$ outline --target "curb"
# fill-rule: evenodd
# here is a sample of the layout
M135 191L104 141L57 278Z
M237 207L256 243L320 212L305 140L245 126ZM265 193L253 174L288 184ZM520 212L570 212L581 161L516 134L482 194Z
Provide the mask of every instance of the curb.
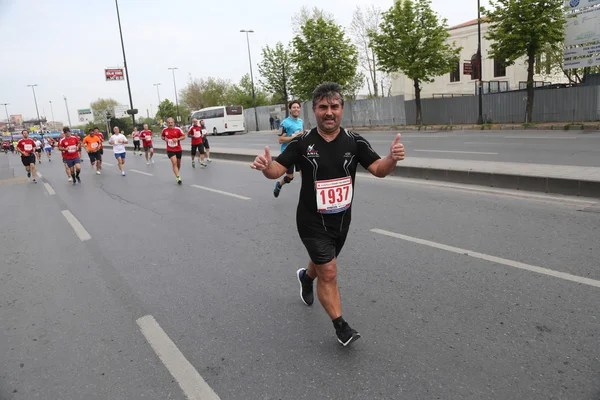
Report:
M526 191L594 198L600 198L600 181L590 181L584 180L537 176L492 173L488 172L442 169L423 167L417 167L397 166L390 176L426 180L439 181L451 183L465 184ZM211 151L211 158L251 163L256 159L254 155L235 153L226 153ZM166 154L166 148L154 148L156 154ZM183 150L183 154L190 155L190 150ZM367 172L359 165L358 170L362 172ZM110 148L110 145L105 145L104 148Z

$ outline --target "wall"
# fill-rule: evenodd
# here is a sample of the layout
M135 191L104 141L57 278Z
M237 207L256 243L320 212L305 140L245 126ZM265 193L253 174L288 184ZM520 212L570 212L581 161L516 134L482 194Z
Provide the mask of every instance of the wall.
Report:
M599 102L600 92L600 86L590 86L560 89L535 89L533 122L569 122L573 121L582 122L596 121L600 120ZM478 96L473 96L463 97L427 99L422 99L423 124L428 125L472 124L477 122L478 116ZM484 119L490 120L494 123L525 123L526 100L527 96L526 91L516 91L503 93L487 94L483 96L483 109ZM416 105L414 100L408 100L406 104L406 116L409 124L414 124L416 119Z
M390 126L406 125L405 101L403 96L395 96L382 98L354 100L350 100L345 102L342 126L347 127ZM285 111L281 111L280 106L258 107L259 126L261 130L270 130L269 119L270 115L279 115L282 121L285 117ZM316 126L316 121L312 109L312 101L303 102L301 116L304 122L305 128L309 129ZM249 131L254 131L256 124L254 118L254 109L245 109L244 114L246 126Z

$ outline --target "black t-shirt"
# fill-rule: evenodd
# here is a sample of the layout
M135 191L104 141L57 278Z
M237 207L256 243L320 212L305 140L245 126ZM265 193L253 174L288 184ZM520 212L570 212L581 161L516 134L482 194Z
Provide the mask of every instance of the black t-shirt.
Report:
M333 191L328 188L328 183L323 182L337 179L350 177L352 189L349 196L353 196L353 191L357 166L359 162L365 169L381 157L372 148L368 141L356 133L342 129L334 141L328 142L314 129L295 138L277 158L277 162L287 168L299 163L302 174L302 183L298 209L298 213L309 218L314 217L325 224L325 219L334 225L341 219L345 219L349 224L352 197L348 206L332 210L323 210L323 204L328 204L329 199L336 203L339 199L343 203L349 201L343 197L348 194L348 187L332 186ZM317 198L322 196L321 210L319 210ZM341 184L345 184L342 179Z

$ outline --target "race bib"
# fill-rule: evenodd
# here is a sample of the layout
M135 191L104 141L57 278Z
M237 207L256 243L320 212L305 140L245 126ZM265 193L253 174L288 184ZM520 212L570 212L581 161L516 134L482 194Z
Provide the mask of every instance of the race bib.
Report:
M76 145L72 145L67 147L67 152L70 153L76 153L77 151L77 147Z
M171 139L167 141L168 146L171 147L177 147L177 142L178 141L174 140Z
M206 130L208 129L202 129L201 131L203 135L206 135L208 131Z
M202 132L199 130L195 131L194 130L193 137L196 138L200 138L202 136Z
M351 205L353 197L352 177L345 177L331 180L318 181L315 183L316 189L317 211L325 214L338 213L347 210Z
M98 144L97 142L93 142L92 144L91 142L91 148L94 149L98 148Z
M27 151L31 151L32 149L32 145L30 144L24 144L24 150Z

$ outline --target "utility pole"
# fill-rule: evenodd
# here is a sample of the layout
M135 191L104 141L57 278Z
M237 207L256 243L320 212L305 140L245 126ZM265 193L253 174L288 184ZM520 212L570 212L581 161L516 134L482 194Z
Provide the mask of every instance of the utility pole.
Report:
M38 120L38 124L40 125L40 131L42 130L42 126L38 108L36 96L35 91L35 87L39 85L36 84L32 84L34 85L27 85L27 86L32 88L32 89L34 100Z
M479 111L478 120L478 124L481 125L484 123L483 118L483 107L482 103L483 95L483 84L482 80L483 76L482 61L481 34L481 13L480 0L478 0L478 50L477 57L479 80L478 79L479 91L478 105Z
M67 101L67 97L63 95L64 100L66 108L68 120L69 127L73 126L71 124L71 122L70 115Z
M253 70L252 65L250 48L249 39L249 33L254 33L254 31L252 30L240 30L240 32L245 33L246 33L247 41L248 53L250 68L250 72L252 91L252 95L254 110L255 117L256 131L259 131L258 114L258 112L256 102L255 90L253 76Z
M52 101L49 101L50 105L52 118L53 122L56 122L53 111L53 108Z
M10 119L7 107L7 105L10 105L10 103L2 103L1 106L2 104L5 108L6 115L7 119L8 130L10 133ZM11 144L13 140L12 133L11 131L11 133Z
M178 102L178 98L176 86L175 75L175 70L179 69L176 67L167 68L172 71L173 75L173 79L175 94L176 103L177 115L177 119L178 123L181 123L181 119L179 111Z
M122 30L118 5L118 0L115 0L119 29L123 56L127 87L128 91L132 121L134 128L135 126L135 117L132 99L128 69L126 59Z

